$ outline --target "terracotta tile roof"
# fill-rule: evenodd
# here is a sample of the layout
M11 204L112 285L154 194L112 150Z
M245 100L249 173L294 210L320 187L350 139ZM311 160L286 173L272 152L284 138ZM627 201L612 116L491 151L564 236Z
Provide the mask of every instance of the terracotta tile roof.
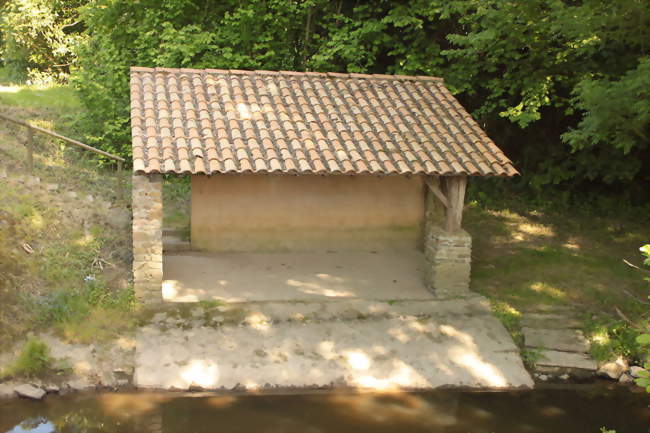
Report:
M484 175L512 176L517 173L510 161L485 134L438 78L417 76L344 74L310 72L170 69L132 67L131 72L131 117L134 171L140 173L294 173Z

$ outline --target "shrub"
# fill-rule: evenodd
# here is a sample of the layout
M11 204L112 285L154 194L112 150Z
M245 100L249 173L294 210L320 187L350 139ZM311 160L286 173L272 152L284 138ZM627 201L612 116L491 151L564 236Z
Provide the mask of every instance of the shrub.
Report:
M50 350L46 343L37 338L31 338L25 343L19 356L13 364L9 366L6 376L25 376L30 377L45 373L52 368L53 360L50 355Z

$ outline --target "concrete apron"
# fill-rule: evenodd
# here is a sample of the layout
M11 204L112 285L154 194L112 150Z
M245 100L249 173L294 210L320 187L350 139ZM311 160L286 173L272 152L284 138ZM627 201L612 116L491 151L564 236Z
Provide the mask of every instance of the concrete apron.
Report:
M348 300L330 301L234 303L223 305L166 303L159 311L153 311L137 333L134 385L144 388L168 389L245 390L292 388L351 387L365 389L430 389L443 387L494 388L531 388L534 383L523 365L516 346L500 322L492 316L487 299L476 295L464 298L390 301Z

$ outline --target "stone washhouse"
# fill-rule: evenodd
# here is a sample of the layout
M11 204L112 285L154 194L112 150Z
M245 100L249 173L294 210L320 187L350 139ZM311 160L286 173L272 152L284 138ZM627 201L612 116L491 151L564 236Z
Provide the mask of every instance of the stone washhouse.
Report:
M390 271L392 260L418 253L424 265L408 270L423 286L437 295L454 296L468 291L470 275L471 238L461 227L464 198L468 176L514 176L518 171L446 88L442 79L423 76L372 75L310 72L176 69L132 67L130 84L133 157L133 273L136 298L144 304L163 301L163 281L170 279L163 252L163 173L191 177L191 250L175 260L184 260L175 272L194 274L218 268L220 257L260 253L247 261L273 261L274 254L294 253L296 259L319 253L314 269L325 263L329 253L359 252L366 255L339 256L351 272L364 273L357 281L371 282ZM277 278L307 293L336 293L292 277L289 270ZM223 264L231 279L211 275L209 283L237 290L238 266ZM316 273L325 285L329 280L344 281L335 274L340 264L329 273ZM387 277L394 286L385 285L397 295L401 292L398 278ZM389 258L362 267L362 260L378 260L385 251ZM182 276L172 276L179 287L184 284ZM202 260L202 265L190 270L193 260ZM257 270L264 273L264 263Z

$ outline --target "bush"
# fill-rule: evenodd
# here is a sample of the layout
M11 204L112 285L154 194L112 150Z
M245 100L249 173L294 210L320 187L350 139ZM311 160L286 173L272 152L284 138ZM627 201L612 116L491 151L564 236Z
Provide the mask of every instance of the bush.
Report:
M44 373L51 369L54 361L51 357L49 348L46 343L37 338L31 338L25 343L19 356L16 360L7 370L6 376L25 376L30 377L39 375Z

